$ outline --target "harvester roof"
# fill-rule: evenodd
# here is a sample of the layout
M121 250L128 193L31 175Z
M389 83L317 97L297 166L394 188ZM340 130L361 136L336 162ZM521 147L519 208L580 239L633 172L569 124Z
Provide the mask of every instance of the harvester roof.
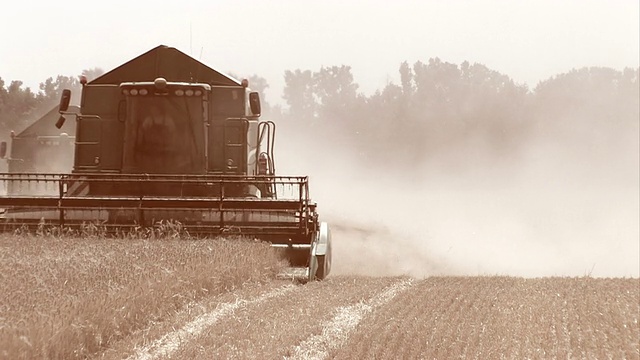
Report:
M72 115L65 115L67 121L63 124L62 128L58 129L53 126L60 115L58 111L58 106L56 106L16 135L21 138L44 136L57 136L63 133L74 135L75 133L76 122ZM71 113L79 113L81 109L77 106L71 104L68 111Z
M161 77L171 82L194 82L205 83L215 86L242 86L239 81L225 74L215 70L186 54L172 47L161 45L119 66L88 83L89 85L96 84L119 84L125 82L131 82L152 81L157 78Z

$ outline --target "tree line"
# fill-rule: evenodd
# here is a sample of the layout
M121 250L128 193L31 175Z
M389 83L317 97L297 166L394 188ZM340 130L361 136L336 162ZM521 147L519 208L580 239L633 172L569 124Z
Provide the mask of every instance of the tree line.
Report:
M425 62L401 63L398 68L400 83L392 82L368 96L362 94L349 66L329 66L314 70L287 70L284 74L285 85L282 95L286 107L270 104L264 99L264 91L269 85L265 79L255 75L249 78L253 88L262 93L264 117L276 120L284 127L304 137L319 139L321 134L337 146L346 146L360 154L363 161L393 160L416 161L451 148L466 148L500 156L518 151L522 142L536 134L561 128L592 128L594 132L614 130L637 132L639 119L639 68L618 70L600 67L585 67L554 76L541 82L533 89L515 82L508 76L483 65L464 62L458 65L433 58ZM37 92L23 86L21 80L6 84L0 76L0 133L4 136L11 130L21 130L58 103L62 89L69 88L77 94L81 85L77 77L59 75L41 83ZM100 68L82 71L89 81L103 73Z
M458 65L433 58L425 62L403 63L398 67L400 83L390 83L369 96L360 93L349 66L323 67L316 71L306 70L286 71L283 97L289 109L273 115L300 134L315 134L309 139L330 139L332 144L346 146L358 154L363 163L383 162L387 166L412 164L441 153L454 152L497 160L518 154L530 140L544 138L558 142L577 143L586 148L615 146L620 137L635 134L630 141L637 142L640 117L639 68L618 70L601 67L585 67L554 76L539 83L533 89L515 82L509 77L483 65L464 62Z
M0 137L4 138L12 130L17 132L25 128L47 112L58 103L63 89L71 89L73 93L80 94L81 85L79 77L59 75L54 78L50 77L40 83L38 91L34 91L28 87L23 87L23 82L19 80L13 80L7 85L0 75ZM103 74L103 70L99 68L86 69L82 71L81 75L86 77L89 81Z

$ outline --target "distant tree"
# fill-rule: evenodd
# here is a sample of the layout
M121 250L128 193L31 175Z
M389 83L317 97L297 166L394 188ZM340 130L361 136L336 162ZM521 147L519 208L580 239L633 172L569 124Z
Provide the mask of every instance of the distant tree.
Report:
M440 122L449 120L451 108L450 104L456 98L460 77L460 73L457 65L441 61L439 58L433 58L426 64L419 61L414 64L413 68L414 78L416 88L415 95L417 99L416 104L420 109L420 115L427 121L438 121Z
M619 71L610 68L594 67L587 67L579 69L574 69L569 72L557 75L539 83L534 90L536 110L543 116L551 117L556 121L571 121L579 119L583 122L605 122L614 124L624 121L638 122L638 104L639 100L638 69L627 69Z
M255 74L247 78L251 90L260 93L261 99L266 99L265 92L269 87L269 85L266 79Z
M399 69L402 93L398 98L398 102L396 111L398 120L403 122L409 121L410 114L408 110L409 108L413 107L412 101L415 90L415 86L414 75L412 69L406 61L401 64Z
M350 116L357 106L358 96L357 92L358 86L354 81L350 66L343 66L322 67L318 72L313 73L313 89L315 96L319 103L321 112L320 116L328 120L331 117L336 117L339 122L346 116Z
M639 69L628 68L621 71L603 67L585 67L557 75L539 83L534 90L533 108L534 112L534 126L537 137L544 138L559 147L571 147L571 151L582 155L581 162L593 164L599 159L608 166L627 160L630 169L638 166L638 134L640 127L640 84L638 80ZM628 159L634 152L635 160ZM623 150L628 154L618 154Z
M0 77L0 135L5 136L11 130L17 130L22 127L22 122L31 115L34 109L38 104L36 96L29 87L22 89L23 81L12 81L9 86L5 89L5 83Z
M12 81L8 87L5 87L5 82L0 77L0 137L6 137L10 130L19 131L34 121L40 116L47 112L58 103L63 89L70 89L76 95L72 99L72 103L79 104L81 85L78 77L58 75L56 78L50 77L43 82L39 84L39 91L35 94L29 87L23 88L23 81ZM99 68L87 69L82 71L82 75L86 76L89 82L105 72Z
M266 95L266 89L270 88L266 79L256 74L249 76L240 76L232 72L228 72L229 76L230 76L237 80L242 79L247 79L251 90L259 93L261 105L261 109L263 118L268 118L271 114L271 106L268 102Z
M373 160L387 159L386 164L410 164L441 152L455 153L462 160L469 156L491 157L508 161L519 153L531 139L540 134L534 130L555 123L562 123L564 118L571 118L576 128L585 128L585 124L595 121L613 126L620 124L637 133L640 115L638 69L615 70L603 68L591 68L572 71L542 82L532 91L525 85L515 83L511 78L482 64L465 62L458 65L433 58L426 62L418 61L412 65L405 61L399 65L400 84L391 83L367 97L360 95L349 66L322 67L317 71L305 70L285 71L284 97L289 107L287 117L296 119L301 133L306 131L313 138L324 132L325 138L354 148L358 154L376 154ZM575 118L585 118L579 125ZM601 134L609 131L600 129Z
M414 91L414 82L412 69L405 60L400 66L399 70L403 95L407 96L411 96Z
M50 77L40 84L40 91L37 98L42 107L47 109L53 107L59 100L64 89L70 89L73 94L77 94L73 100L77 102L78 101L81 88L79 78L66 76L58 75L55 80L51 77Z
M47 111L59 101L63 89L67 89L71 90L73 94L78 94L72 100L79 105L80 89L81 91L80 77L58 75L55 80L51 77L39 84L40 91L37 97L43 108ZM101 69L96 67L91 69L86 69L82 71L81 75L86 77L87 81L91 81L100 76L105 72Z
M95 68L87 69L83 70L81 74L85 76L87 79L87 81L91 81L104 74L104 70L102 68L96 67Z
M617 91L619 95L620 103L628 106L618 106L617 109L622 114L620 117L631 123L637 124L640 123L640 68L625 68L619 78L618 82Z
M410 143L406 138L408 132L406 128L407 120L407 110L405 98L402 87L392 83L385 85L382 91L378 90L366 100L365 110L357 115L364 120L359 122L363 132L367 136L360 136L359 143L360 150L373 152L379 160L387 160L396 157L401 148Z
M271 114L271 106L268 101L266 94L266 90L270 87L266 79L255 74L248 77L249 85L251 90L259 93L262 111L263 118L268 118Z
M317 112L318 104L316 100L314 92L315 90L313 74L310 70L302 71L298 69L294 71L287 70L284 75L285 85L283 92L283 96L289 108L289 116L298 121L310 120L317 117Z
M457 146L459 142L468 143L468 138L486 138L486 143L492 144L501 152L509 143L507 133L514 134L521 131L523 109L521 107L526 101L528 90L525 86L517 85L507 76L491 70L480 64L470 64L464 61L460 66L433 58L425 63L418 61L411 68L407 62L401 64L399 69L401 85L390 84L385 89L375 101L383 100L392 108L378 113L394 114L390 116L401 126L396 137L404 140L403 145L408 145L419 152L430 152L437 148Z

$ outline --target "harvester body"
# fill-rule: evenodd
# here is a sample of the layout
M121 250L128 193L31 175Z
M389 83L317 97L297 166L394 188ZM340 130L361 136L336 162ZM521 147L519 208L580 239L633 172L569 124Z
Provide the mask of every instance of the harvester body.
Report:
M284 248L291 265L309 279L323 279L330 272L331 256L330 232L327 225L319 221L315 203L310 200L308 178L303 176L276 176L274 159L275 123L261 120L259 93L251 92L245 81L241 82L212 69L174 48L160 46L87 83L83 83L80 111L76 114L75 153L73 157L73 169L70 173L52 174L16 171L0 175L6 194L0 195L0 208L4 209L2 224L5 230L19 227L36 228L48 224L64 227L77 227L95 221L112 233L174 221L190 233L207 236L232 234L268 241L275 247ZM69 92L65 90L60 107L61 116L68 116ZM55 126L65 126L63 117Z

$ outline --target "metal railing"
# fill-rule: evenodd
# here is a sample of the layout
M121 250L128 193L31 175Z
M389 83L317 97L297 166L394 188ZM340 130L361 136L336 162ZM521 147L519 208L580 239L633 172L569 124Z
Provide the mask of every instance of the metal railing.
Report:
M282 236L283 241L304 241L317 226L317 217L314 203L309 199L308 178L296 176L187 175L107 174L82 173L68 174L0 173L0 223L6 228L47 224L65 227L71 227L93 221L115 228L150 226L165 220L177 221L193 232L213 234L228 232L250 235ZM260 189L271 186L277 196L261 197Z

